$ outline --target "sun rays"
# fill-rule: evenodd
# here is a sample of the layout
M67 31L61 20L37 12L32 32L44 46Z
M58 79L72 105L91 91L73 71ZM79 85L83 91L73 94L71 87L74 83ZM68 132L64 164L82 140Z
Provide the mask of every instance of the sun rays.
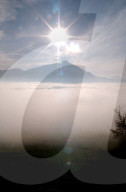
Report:
M57 28L53 30L52 31L49 36L50 40L51 38L52 43L55 43L53 44L58 43L59 45L67 41L68 40L68 36L65 30L61 28Z
M58 19L57 28L53 28L46 20L36 9L37 8L33 7L32 8L40 19L46 25L50 31L50 33L48 34L38 36L41 38L46 38L50 41L51 41L42 51L40 54L42 53L50 47L50 46L55 45L57 49L57 58L59 58L61 53L60 50L61 47L64 47L65 52L70 53L71 53L75 54L80 52L80 49L79 44L72 42L68 43L68 41L70 41L74 39L79 39L75 37L77 36L72 36L67 33L67 32L72 25L77 21L79 17L75 18L67 27L63 28L61 27L60 4L60 0L59 0L57 6L58 6L57 9L58 13L57 15Z

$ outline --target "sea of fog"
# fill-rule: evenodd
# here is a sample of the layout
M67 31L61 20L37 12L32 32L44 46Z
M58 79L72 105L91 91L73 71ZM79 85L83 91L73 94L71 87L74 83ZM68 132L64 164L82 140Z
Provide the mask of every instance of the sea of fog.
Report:
M27 83L22 82L18 83L0 83L0 151L12 150L16 150L18 148L22 149L22 126L24 118L28 104L32 97L35 91L37 95L36 100L37 104L35 103L31 104L32 110L38 110L38 112L35 112L33 117L33 112L27 122L35 126L31 126L31 130L26 131L26 135L28 135L28 139L30 138L35 140L34 135L39 135L39 132L44 123L40 125L36 124L39 123L40 124L41 115L46 113L45 117L47 122L52 118L51 114L54 114L54 120L51 121L56 125L54 126L49 125L48 129L43 131L43 136L44 140L53 138L53 142L57 141L58 142L57 138L62 140L62 135L67 132L65 125L65 120L64 118L67 112L69 116L73 111L72 105L74 105L74 114L73 118L70 123L72 122L70 130L72 129L67 141L72 145L86 148L90 148L95 147L99 149L106 149L107 147L109 137L112 126L114 114L114 110L119 103L117 105L118 91L119 93L120 83L92 83L79 85L67 84L46 83L42 84L34 83ZM60 127L60 122L58 122L59 117L63 118L64 125ZM34 122L34 116L38 117L38 121ZM122 95L125 99L125 91L126 90L122 91ZM62 103L56 104L59 98ZM68 104L65 104L66 100L68 100ZM73 99L75 95L76 95L76 99ZM70 116L66 118L70 120ZM59 128L55 126L58 124ZM70 101L72 103L69 105ZM60 130L58 133L58 129Z

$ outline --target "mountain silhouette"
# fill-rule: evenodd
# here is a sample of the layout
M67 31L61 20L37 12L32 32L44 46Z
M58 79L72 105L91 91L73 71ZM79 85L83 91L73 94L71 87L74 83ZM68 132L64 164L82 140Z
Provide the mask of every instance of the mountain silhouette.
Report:
M58 66L59 65L61 64L55 64L45 65L40 67L34 68L27 70L16 69L4 70L0 70L0 81L5 82L41 82L48 83L46 82L59 83L81 83L83 78L83 83L101 82L107 82L107 83L111 82L115 82L118 80L114 79L110 79L105 77L100 77L96 76L89 72L85 71L85 69L81 67L77 66L74 65L66 61L62 61L62 67L61 65L59 69ZM46 72L47 74L49 75L45 76ZM48 73L50 71L51 71L49 74Z

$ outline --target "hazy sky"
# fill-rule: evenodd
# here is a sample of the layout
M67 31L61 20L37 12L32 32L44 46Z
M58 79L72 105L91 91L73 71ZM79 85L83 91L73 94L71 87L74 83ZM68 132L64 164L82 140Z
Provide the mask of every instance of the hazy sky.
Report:
M57 25L57 17L58 11L57 0L0 0L0 69L6 69L11 66L26 69L42 65L43 64L56 62L56 48L53 46L48 49L42 53L42 50L46 47L50 40L41 35L49 34L50 30L47 27L42 20L41 16L45 18L51 26L56 27ZM81 52L77 54L65 53L63 51L62 59L66 59L75 64L86 66L87 70L97 75L112 77L121 75L124 63L125 63L126 49L126 0L81 0L80 13L96 13L96 18L92 36L92 30L89 33L89 29L92 29L95 16L95 14L89 14L85 20L84 20L83 16L78 22L78 27L74 27L71 31L73 30L73 33L77 35L84 30L84 34L88 33L87 34L87 39L83 40L83 39L76 42L74 38L74 43L80 45ZM62 4L62 8L61 13L65 24L67 25L68 20L73 18L77 16L79 1L75 0L70 7L68 5L66 10L65 3ZM70 10L71 15L68 15L68 7ZM38 56L36 61L35 53ZM92 37L90 42L88 40ZM64 2L69 2L67 1L61 1ZM68 43L70 44L70 40Z

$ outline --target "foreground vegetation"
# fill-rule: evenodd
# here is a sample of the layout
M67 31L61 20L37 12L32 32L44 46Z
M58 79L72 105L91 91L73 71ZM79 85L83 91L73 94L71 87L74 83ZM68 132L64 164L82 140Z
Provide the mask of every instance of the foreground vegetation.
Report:
M114 127L115 128L111 129L111 131L117 139L118 137L122 136L126 136L126 113L122 113L120 109L120 106L119 108L115 110L116 114L114 122Z

